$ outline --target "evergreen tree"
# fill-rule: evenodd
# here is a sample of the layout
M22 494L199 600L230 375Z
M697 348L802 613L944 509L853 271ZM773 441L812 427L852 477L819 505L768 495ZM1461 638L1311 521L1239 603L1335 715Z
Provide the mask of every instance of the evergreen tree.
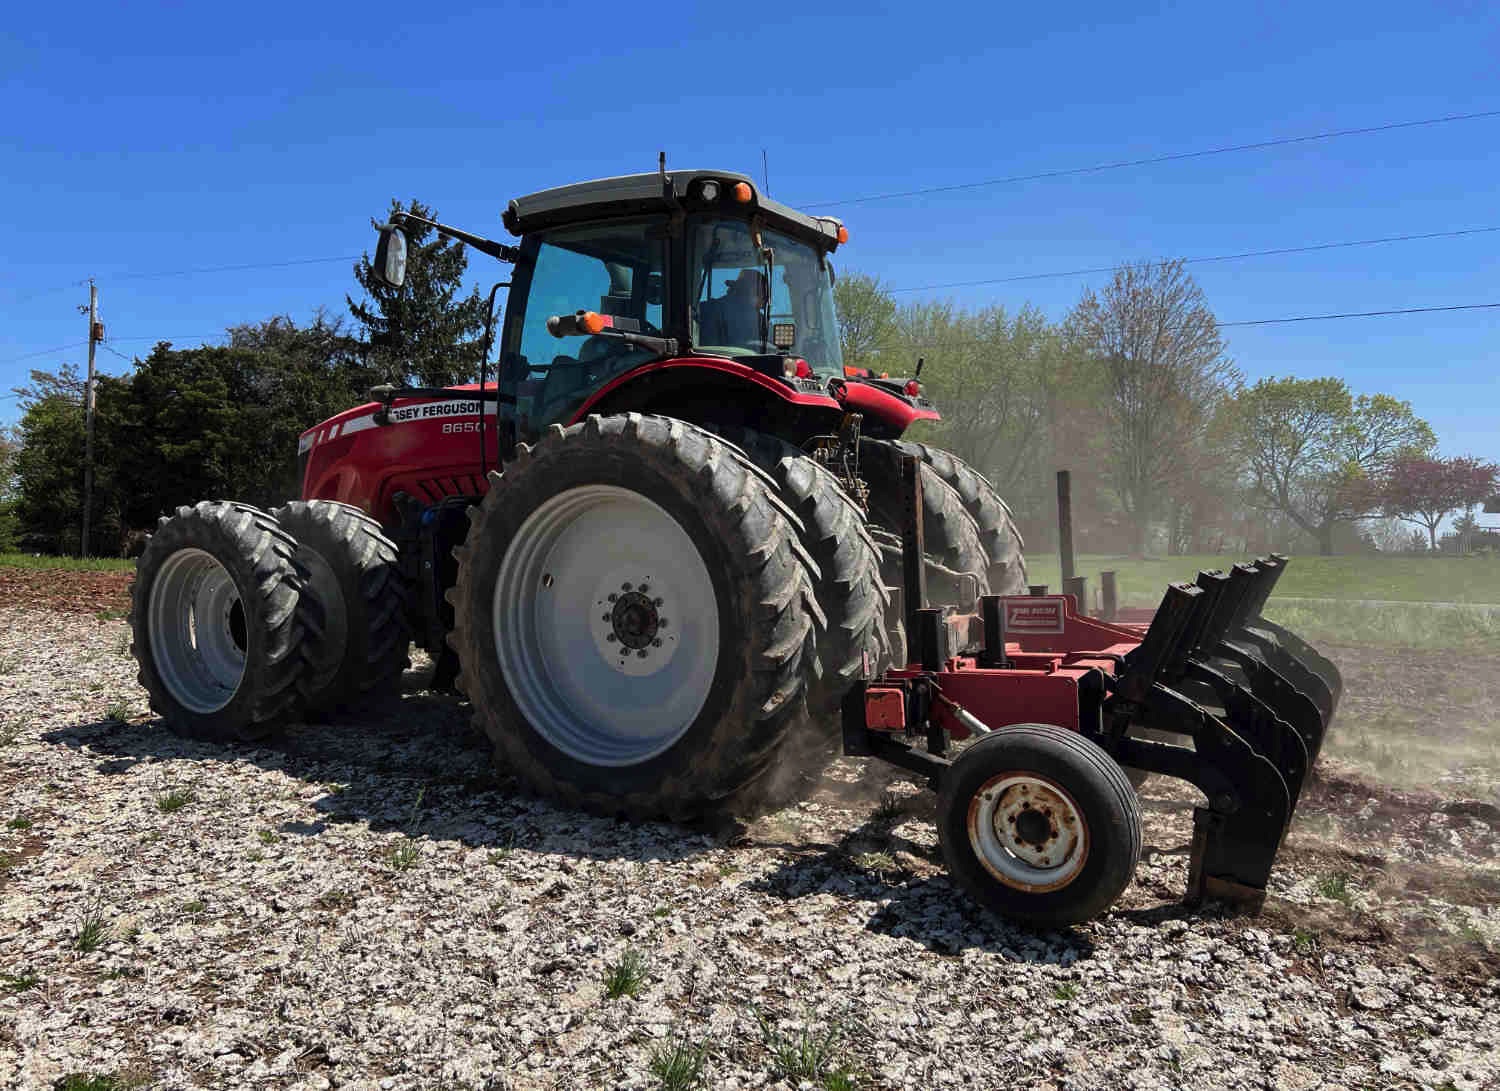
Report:
M431 228L407 220L402 225L409 243L406 282L399 290L378 282L368 253L354 266L354 275L367 297L359 302L346 296L350 312L365 334L368 364L386 380L421 386L444 386L473 380L477 375L481 357L486 301L476 286L467 296L460 296L467 260L463 244L439 237ZM404 210L427 219L436 219L435 214L415 199ZM403 211L399 201L391 201L391 214Z

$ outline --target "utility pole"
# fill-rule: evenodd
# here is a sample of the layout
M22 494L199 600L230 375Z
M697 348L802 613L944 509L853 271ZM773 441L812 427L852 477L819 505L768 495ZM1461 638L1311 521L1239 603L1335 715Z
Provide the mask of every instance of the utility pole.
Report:
M103 325L98 316L98 292L94 280L89 278L90 294L88 309L89 334L88 339L88 367L84 401L85 417L84 481L81 544L81 557L89 556L91 510L94 470L93 454L95 426L95 358L97 343L103 339Z

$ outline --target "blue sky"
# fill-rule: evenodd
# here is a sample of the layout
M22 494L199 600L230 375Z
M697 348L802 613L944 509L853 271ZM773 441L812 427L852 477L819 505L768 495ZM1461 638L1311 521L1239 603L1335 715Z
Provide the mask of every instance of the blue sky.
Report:
M84 360L82 349L15 358L84 339L82 278L96 276L112 348L129 356L163 337L191 344L232 324L283 312L304 321L320 303L340 313L353 282L347 262L196 276L142 277L159 271L358 254L373 243L368 222L394 196L422 198L451 222L500 235L499 212L511 195L583 178L652 168L661 147L675 166L721 166L757 174L766 148L773 196L800 204L1500 107L1500 8L1476 4L1126 5L739 6L666 7L503 5L453 14L414 4L18 5L0 35L0 193L8 210L0 275L0 385L7 389L34 367ZM937 196L825 208L845 216L853 236L840 262L899 287L1086 267L1151 256L1183 256L1500 225L1500 117ZM1387 391L1409 400L1438 430L1444 451L1500 459L1500 310L1228 330L1232 354L1246 374L1342 375L1357 391ZM1193 269L1221 320L1500 301L1500 233L1199 266ZM1060 318L1090 277L937 292L965 304L1031 302ZM119 356L100 354L105 371L127 370ZM470 272L488 277L495 267L476 255ZM0 422L15 419L12 400L0 402Z

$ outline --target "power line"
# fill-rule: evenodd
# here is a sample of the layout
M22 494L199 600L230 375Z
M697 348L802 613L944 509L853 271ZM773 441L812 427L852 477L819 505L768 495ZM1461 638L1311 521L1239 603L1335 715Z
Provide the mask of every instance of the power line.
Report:
M275 262L254 263L175 270L131 273L119 274L111 279L117 280L156 279L237 271L258 270L352 261L359 260L361 255L296 259Z
M1356 312L1225 322L1217 322L1219 327L1241 327L1296 323L1342 319L1363 318L1428 313L1479 310L1500 308L1500 302L1494 303L1439 306Z
M1295 246L1180 259L1183 264L1214 263L1258 257L1286 255L1408 241L1454 238L1480 234L1500 232L1500 225L1439 232L1406 234L1367 239ZM1164 257L1136 262L1061 271L1016 275L967 281L886 289L893 293L926 291L1098 274L1114 272L1128 265L1170 260Z
M831 207L969 190L986 187L1090 174L1116 170L1346 137L1464 121L1485 119L1500 116L1500 110L1485 111L1338 130L1183 152L1171 153L1136 159L1115 161L1081 167L1050 170L981 181L952 184L863 196L804 203L804 207Z
M87 342L85 341L34 352L0 361L0 365L6 365L53 353L62 352L86 346Z

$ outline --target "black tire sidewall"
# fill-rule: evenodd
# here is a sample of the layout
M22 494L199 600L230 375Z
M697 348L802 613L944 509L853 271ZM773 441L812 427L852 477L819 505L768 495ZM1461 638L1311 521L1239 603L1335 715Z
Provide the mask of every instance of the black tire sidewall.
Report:
M1047 725L1018 725L982 737L963 751L953 765L938 799L938 832L947 867L954 880L984 906L1008 918L1033 926L1059 926L1083 922L1106 910L1132 878L1140 847L1140 818L1133 791L1117 766L1113 773L1099 762L1113 762L1103 751L1070 732ZM1087 830L1088 856L1079 874L1063 888L1040 893L1025 892L1003 885L986 869L973 848L967 826L970 800L994 777L1007 772L1040 774L1062 787L1078 806ZM1080 745L1098 750L1097 761L1081 757ZM1055 737L1072 734L1072 740Z
M254 740L270 733L275 723L257 722L255 716L265 674L271 636L267 622L267 600L260 594L260 579L254 561L244 555L241 542L219 521L202 517L195 511L170 521L151 537L137 565L133 594L132 628L135 656L154 707L178 733L212 741ZM197 549L210 555L230 574L244 611L246 635L245 668L236 693L226 705L210 714L187 709L173 694L160 673L150 635L149 615L151 596L164 565L172 557L186 549Z
M574 487L609 484L634 492L660 506L679 524L698 549L711 578L719 615L719 657L709 692L694 722L667 750L635 766L595 766L577 760L553 745L533 727L513 696L497 665L493 670L467 665L464 673L483 687L488 699L500 701L502 720L533 759L558 781L583 792L616 796L658 794L665 783L684 778L703 763L721 764L734 758L721 752L721 725L735 714L735 705L752 678L752 649L746 635L754 631L756 602L732 575L740 566L728 553L722 536L705 515L702 495L694 496L683 475L665 471L644 447L603 455L594 447L551 452L545 473L525 473L503 483L504 502L493 509L483 551L473 549L466 560L474 593L457 608L471 610L468 621L479 653L491 665L499 662L490 611L501 563L529 515L548 499Z

